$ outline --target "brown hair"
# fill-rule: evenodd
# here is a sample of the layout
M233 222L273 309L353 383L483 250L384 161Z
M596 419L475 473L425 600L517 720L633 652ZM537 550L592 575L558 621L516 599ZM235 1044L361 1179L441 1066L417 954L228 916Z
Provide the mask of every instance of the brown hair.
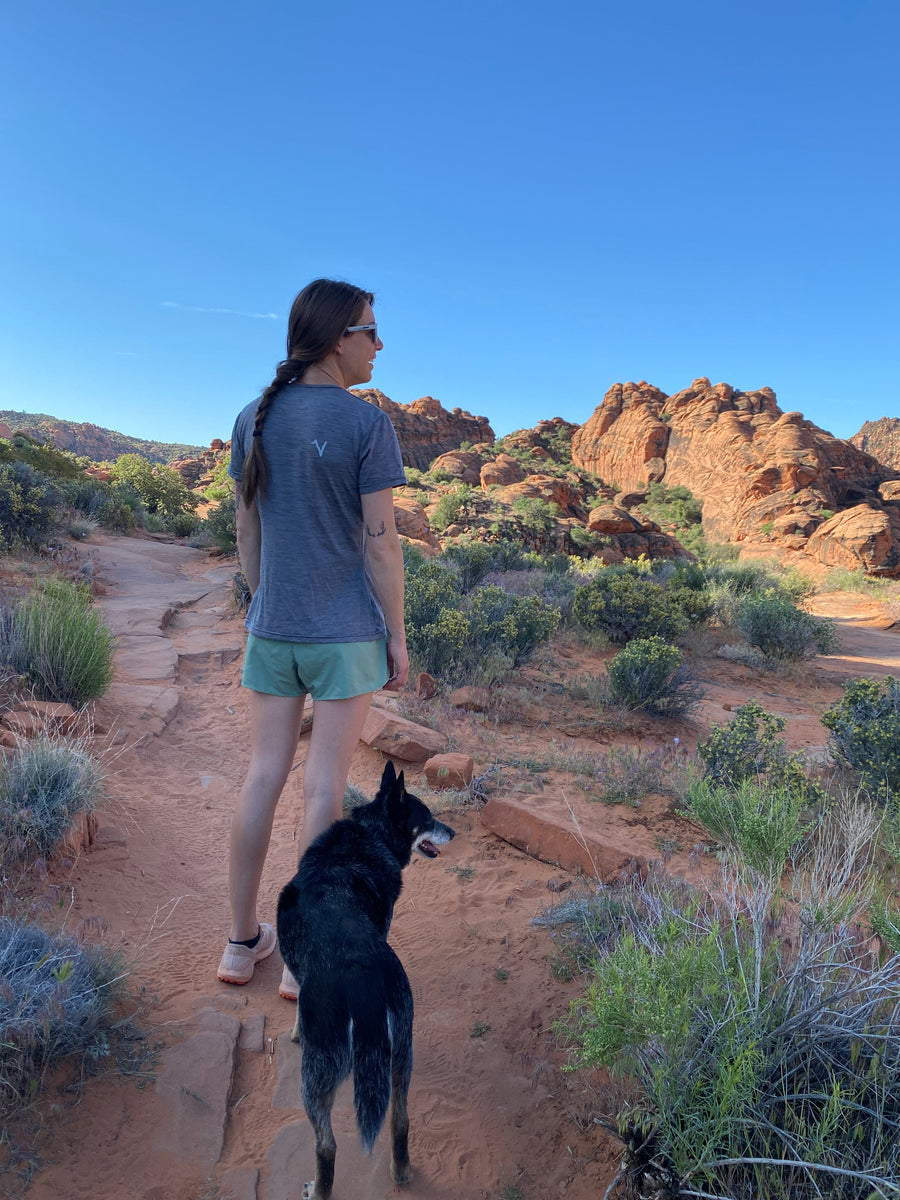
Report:
M264 494L268 476L268 469L263 450L261 434L266 415L279 392L290 383L301 380L308 367L326 358L340 341L348 327L356 323L366 303L373 304L374 295L345 282L328 279L317 279L306 286L294 300L288 321L287 358L279 364L273 381L263 392L257 409L251 446L244 460L241 481L241 494L245 507L250 505L258 492Z

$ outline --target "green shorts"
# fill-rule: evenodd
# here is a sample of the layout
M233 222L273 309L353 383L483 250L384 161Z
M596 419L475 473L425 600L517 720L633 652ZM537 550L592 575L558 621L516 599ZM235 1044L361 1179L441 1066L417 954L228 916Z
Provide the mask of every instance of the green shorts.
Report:
M381 689L389 677L385 639L366 642L328 643L299 643L260 638L252 634L248 635L241 684L250 690L283 697L298 697L309 693L314 700L333 700L350 698Z

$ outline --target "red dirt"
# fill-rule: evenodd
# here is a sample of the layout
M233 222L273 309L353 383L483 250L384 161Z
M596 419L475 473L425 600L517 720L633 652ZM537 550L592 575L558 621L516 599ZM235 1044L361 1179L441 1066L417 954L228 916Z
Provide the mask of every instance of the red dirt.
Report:
M312 1171L311 1136L298 1099L299 1053L287 1040L294 1010L276 994L282 964L277 953L259 967L251 985L237 989L216 982L215 971L227 931L226 874L229 817L248 759L248 709L239 684L239 663L181 657L174 682L181 705L158 735L151 705L143 715L115 698L98 706L98 720L124 743L108 752L109 792L97 843L73 864L53 869L71 902L65 927L96 917L132 960L131 988L144 994L152 1038L162 1043L155 1074L190 1041L192 1014L206 1006L265 1023L264 1052L238 1049L228 1099L223 1151L216 1167L184 1153L191 1104L173 1126L172 1103L154 1083L112 1074L87 1080L77 1099L59 1093L39 1146L45 1162L26 1193L35 1200L213 1200L220 1197L296 1200ZM401 1190L390 1182L384 1132L371 1159L363 1157L353 1130L350 1090L342 1089L334 1112L338 1147L335 1200L405 1196L415 1200L556 1196L597 1200L615 1173L621 1149L595 1125L594 1081L562 1071L567 1057L551 1030L584 983L553 976L553 935L530 922L573 876L520 852L485 829L474 806L443 809L458 835L438 862L415 861L408 870L390 937L412 981L416 1007L414 1071L410 1099L413 1184ZM420 705L453 740L453 747L475 755L476 775L503 757L523 764L505 771L505 791L565 824L594 833L638 859L667 855L670 869L692 874L704 869L691 852L702 836L661 797L648 797L639 809L592 803L567 775L526 762L556 754L602 754L610 743L693 745L750 696L786 717L790 746L821 751L826 737L818 718L849 674L900 668L900 638L874 626L888 624L871 601L831 595L816 602L845 625L845 655L774 677L710 656L699 661L707 698L693 727L634 722L618 732L596 726L585 706L573 706L557 683L597 666L601 656L558 646L522 674L531 698L511 725L439 706ZM118 559L144 552L173 585L200 578L214 564L200 552L152 542L96 538L111 598L123 587ZM294 871L304 737L300 740L296 769L280 805L262 887L262 913L271 918L279 889ZM241 621L228 607L227 585L219 581L205 597L188 604L162 634L182 652L193 620L212 622L222 645L240 639ZM360 743L349 778L370 795L381 774L384 756ZM407 767L407 784L420 792L420 768Z

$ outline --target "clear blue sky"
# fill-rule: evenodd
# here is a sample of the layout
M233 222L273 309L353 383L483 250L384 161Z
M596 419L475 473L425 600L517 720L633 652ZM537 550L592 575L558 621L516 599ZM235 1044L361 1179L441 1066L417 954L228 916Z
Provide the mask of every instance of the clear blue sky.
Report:
M0 14L2 121L0 406L95 422L135 436L202 444L229 435L235 413L267 384L284 350L286 316L296 290L320 273L343 277L374 291L383 341L372 384L402 404L428 394L489 418L498 435L556 415L582 423L614 381L645 379L671 393L703 374L746 390L771 385L785 410L798 410L839 436L850 436L865 419L898 414L900 7L896 0L515 0L284 2L19 0Z

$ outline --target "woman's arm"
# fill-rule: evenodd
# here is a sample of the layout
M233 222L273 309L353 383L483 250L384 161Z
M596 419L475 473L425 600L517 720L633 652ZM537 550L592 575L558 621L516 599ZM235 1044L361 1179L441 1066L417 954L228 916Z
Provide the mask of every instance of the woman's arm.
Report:
M252 595L259 587L261 534L259 516L255 501L251 502L249 508L245 507L241 495L241 486L236 482L235 491L237 539L240 564Z
M399 690L408 682L409 668L404 619L404 578L402 549L396 529L393 502L393 488L361 495L362 510L366 533L366 553L377 599L384 613L387 629L387 652L391 678L385 686L385 690Z

